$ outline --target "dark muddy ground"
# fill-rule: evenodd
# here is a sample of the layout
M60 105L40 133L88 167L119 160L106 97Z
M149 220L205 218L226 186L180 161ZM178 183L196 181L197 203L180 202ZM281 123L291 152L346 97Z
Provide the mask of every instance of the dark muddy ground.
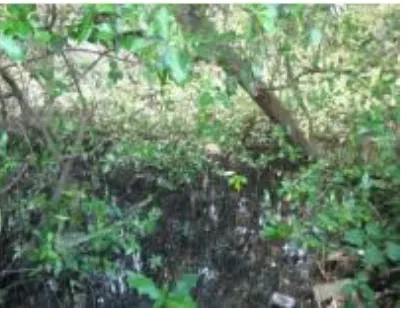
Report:
M157 200L163 213L156 231L142 241L142 252L140 256L117 258L123 267L123 276L92 275L88 277L86 286L80 288L74 293L63 293L63 283L56 284L51 280L44 279L43 283L17 285L15 291L8 292L14 297L7 301L7 306L28 307L58 307L62 305L69 307L151 307L153 302L128 289L125 283L126 269L142 271L159 283L170 282L185 273L195 273L200 275L198 285L193 294L200 307L271 307L271 297L274 291L292 296L300 307L315 307L311 290L312 266L311 261L305 256L303 260L297 261L288 259L283 250L284 240L274 242L262 240L260 236L260 224L263 213L262 201L264 190L273 188L279 181L278 177L271 171L260 173L256 171L242 171L248 178L248 186L241 192L237 193L230 189L226 178L213 175L201 175L192 186L181 187L176 191L163 191L157 184L158 174L147 172L130 186L128 173L135 174L140 172L126 170L126 174L118 174L106 180L113 193L117 195L119 203L125 206L141 201L151 193L159 193ZM152 257L160 257L162 263L155 268L151 263ZM270 211L274 212L274 206L270 205ZM73 275L66 275L67 281Z
M178 191L160 194L160 203L163 213L156 232L143 240L141 263L143 271L160 283L167 282L176 279L186 272L200 274L198 286L194 293L200 307L270 307L272 293L277 292L293 296L300 306L313 306L311 283L311 262L305 257L300 261L289 260L284 254L283 247L285 240L272 242L263 240L260 236L263 194L265 189L269 190L280 181L272 171L262 173L246 170L245 174L249 176L248 186L240 193L234 192L229 186L226 178L208 175L199 177L193 186L186 186ZM140 188L155 188L150 184L135 184L140 194L135 195L135 191L130 191L128 196L121 196L125 200L132 200L135 196L141 197L147 192ZM152 268L148 260L155 256L162 258L162 267Z

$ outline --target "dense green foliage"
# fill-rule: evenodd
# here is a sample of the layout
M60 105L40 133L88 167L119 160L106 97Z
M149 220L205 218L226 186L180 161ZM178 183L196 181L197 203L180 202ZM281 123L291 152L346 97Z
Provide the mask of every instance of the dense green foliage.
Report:
M96 272L119 274L122 268L114 259L115 255L140 255L142 239L154 231L161 216L160 193L194 185L197 178L210 172L225 178L231 190L239 194L252 184L248 171L274 169L280 182L270 182L266 196L273 197L263 206L266 216L260 235L267 240L283 239L296 241L312 252L327 253L343 250L358 261L352 273L355 282L347 288L350 303L356 303L355 293L368 307L381 304L376 295L378 281L385 279L393 294L393 306L399 299L400 232L399 107L399 6L351 6L339 15L333 15L328 5L180 5L94 4L70 6L12 4L0 6L0 197L0 306L19 282L51 277L63 283L68 276L71 289ZM128 270L130 287L154 300L157 307L196 307L190 293L198 278L189 274L156 285L148 276ZM253 102L261 83L279 94L298 125L323 151L319 157L308 159L302 147L289 140L292 133L277 120L275 124L266 119Z

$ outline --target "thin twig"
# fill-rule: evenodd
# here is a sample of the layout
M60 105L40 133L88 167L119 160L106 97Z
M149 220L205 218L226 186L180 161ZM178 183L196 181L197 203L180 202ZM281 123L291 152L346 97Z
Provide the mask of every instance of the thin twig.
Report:
M369 75L369 71L356 71L349 69L342 69L326 68L312 67L310 68L306 68L298 74L293 76L292 83L287 83L279 85L272 86L268 89L271 91L276 91L286 89L292 87L294 82L299 83L301 78L308 75L319 74L327 74L350 75L357 75L362 76ZM383 73L393 73L391 74L400 73L393 70L382 70Z
M22 91L15 80L13 78L7 70L8 69L0 68L0 76L9 87L13 95L17 98L18 102L19 105L24 118L28 117L29 113L30 115L30 110L27 102Z
M45 54L41 55L28 59L24 61L24 64L27 64L41 60L55 53L56 52L51 51L47 51ZM19 66L19 63L13 62L14 63L10 63L2 67L0 67L0 70L7 70L11 68L13 68Z
M4 188L0 191L0 196L4 195L6 193L12 189L21 179L28 168L28 164L26 163L24 163L19 172L17 176Z
M92 50L84 48L80 48L68 47L63 50L62 53L71 52L81 52L100 55L108 54L110 51L107 53L107 51L100 51ZM132 61L126 58L118 57L120 56L109 55L108 57L122 62L129 63L135 65L140 65L140 62L138 61Z

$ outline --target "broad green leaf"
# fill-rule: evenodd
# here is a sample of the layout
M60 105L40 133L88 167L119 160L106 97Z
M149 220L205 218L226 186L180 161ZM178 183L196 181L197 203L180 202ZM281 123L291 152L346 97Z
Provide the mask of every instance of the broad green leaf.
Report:
M343 240L352 245L359 247L363 246L364 242L364 234L362 230L358 229L350 229L352 230L348 230L344 235L344 236Z
M163 63L164 61L164 67L168 69L173 80L177 83L181 83L185 81L187 77L187 64L182 60L180 51L174 48L168 48L165 53L164 56Z
M166 40L169 39L171 22L172 18L170 17L172 17L169 11L165 6L161 6L155 14L154 22L154 26L155 34Z
M129 50L132 52L138 54L136 53L140 52L153 45L154 42L151 40L143 38L136 38L132 39L129 45Z
M161 292L154 283L151 279L141 274L132 273L129 277L128 282L129 286L137 290L139 294L146 295L148 295L151 299L156 300L161 298Z
M9 58L15 61L20 61L24 60L25 56L25 53L19 43L12 39L11 38L0 35L0 50L4 51Z
M378 248L378 247L373 244L370 244L365 250L364 258L364 262L369 265L378 266L384 263L385 261L384 254Z
M92 13L91 15L90 13L86 15L79 27L79 32L77 38L76 38L79 43L80 43L88 39L92 32L94 27Z
M393 242L387 242L386 247L386 251L387 257L391 260L395 262L399 262L400 260L400 245Z
M177 281L176 286L172 293L186 295L187 297L190 293L191 289L195 287L197 283L198 277L198 275L194 274L184 274L182 278Z
M33 28L28 21L21 21L18 23L12 20L8 21L7 20L1 23L0 24L0 28L3 35L13 37L13 38L26 39L32 32Z

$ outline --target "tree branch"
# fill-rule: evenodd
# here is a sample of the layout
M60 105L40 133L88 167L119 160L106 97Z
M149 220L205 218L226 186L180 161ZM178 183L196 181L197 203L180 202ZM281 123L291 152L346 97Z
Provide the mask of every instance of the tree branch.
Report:
M0 68L0 75L9 87L13 96L17 98L18 102L19 105L24 118L28 117L29 113L30 115L30 110L28 104L22 91L13 78L6 69L2 68Z
M72 167L73 159L68 159L63 167L59 178L56 186L54 190L52 198L54 202L58 202L64 189L68 179ZM82 91L79 80L76 73L74 68L67 57L64 52L60 52L68 69L68 71L72 78L78 94L84 113L87 107L87 101ZM74 149L79 148L82 143L84 136L86 128L86 122L90 116L83 114L81 118L80 127L77 135L74 142Z
M0 191L0 196L4 195L6 193L12 189L22 178L24 174L27 170L28 168L28 164L26 163L24 163L22 167L18 170L20 170L15 178L6 186Z

